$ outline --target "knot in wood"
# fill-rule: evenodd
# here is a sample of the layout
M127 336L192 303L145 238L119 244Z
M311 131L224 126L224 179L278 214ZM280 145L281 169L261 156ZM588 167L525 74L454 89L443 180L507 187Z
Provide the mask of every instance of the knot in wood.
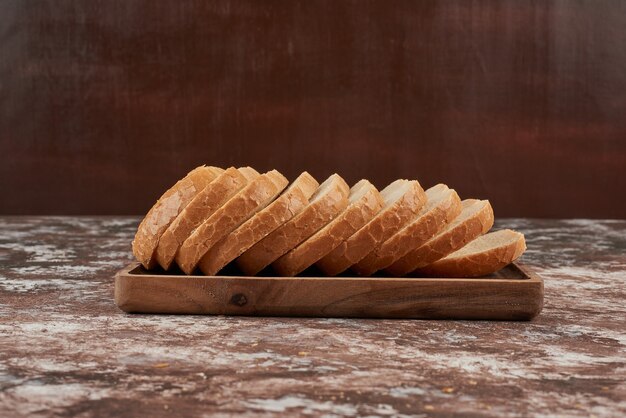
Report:
M230 303L238 306L242 306L246 305L247 301L247 299L245 295L241 293L236 293L238 294L234 294L231 298Z

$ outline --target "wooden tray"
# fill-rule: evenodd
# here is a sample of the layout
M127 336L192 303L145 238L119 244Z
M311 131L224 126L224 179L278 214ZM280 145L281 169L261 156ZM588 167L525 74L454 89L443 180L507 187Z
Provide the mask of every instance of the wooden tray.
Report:
M315 277L189 276L149 272L135 262L116 274L115 281L115 300L118 308L130 313L241 315L258 316L355 317L368 318L461 319L506 320L530 320L539 314L543 305L543 280L517 262L488 277L471 279L457 278Z

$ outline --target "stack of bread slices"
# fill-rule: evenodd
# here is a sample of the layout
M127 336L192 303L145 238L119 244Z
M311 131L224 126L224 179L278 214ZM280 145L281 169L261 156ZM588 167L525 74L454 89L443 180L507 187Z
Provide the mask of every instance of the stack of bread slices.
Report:
M424 191L417 180L396 180L380 191L367 180L361 180L351 187L336 173L320 183L305 171L291 183L275 169L262 174L250 167L221 169L217 167L202 166L193 170L162 195L140 224L132 245L137 260L148 270L159 268L191 274L215 275L233 262L244 275L271 274L294 277L315 265L319 274L330 276L342 274L398 276L477 277L491 274L517 259L526 249L524 235L507 229L489 233L495 217L488 200L460 199L456 191L440 183Z

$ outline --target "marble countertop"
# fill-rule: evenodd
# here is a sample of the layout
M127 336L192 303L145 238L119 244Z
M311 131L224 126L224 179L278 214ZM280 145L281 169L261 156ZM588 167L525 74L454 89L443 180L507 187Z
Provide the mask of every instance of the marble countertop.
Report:
M0 217L0 416L210 416L226 416L246 412L254 415L369 416L626 416L626 221L503 219L496 226L515 228L526 234L529 249L520 261L532 267L545 281L545 310L532 322L376 320L127 315L113 303L114 273L131 261L130 242L139 219L127 217Z

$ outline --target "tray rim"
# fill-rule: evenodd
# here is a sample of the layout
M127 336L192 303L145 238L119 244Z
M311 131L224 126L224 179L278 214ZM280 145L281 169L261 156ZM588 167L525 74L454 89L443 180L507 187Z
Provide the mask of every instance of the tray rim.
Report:
M252 280L275 281L312 280L321 281L371 282L386 281L392 281L396 283L408 282L412 283L430 281L453 282L474 282L479 283L490 282L497 283L501 282L534 283L540 282L543 283L543 279L537 275L533 269L526 265L518 262L509 263L505 268L511 266L519 270L526 277L520 278L514 278L498 277L494 278L486 277L467 277L469 278L457 277L453 278L447 277L383 277L335 276L256 276L234 275L213 275L215 276L201 275L167 274L137 274L131 273L134 269L141 267L141 263L134 261L115 273L115 278L119 277L130 278L136 277L157 279L193 279L197 280L201 279L212 280L216 279L225 280Z

